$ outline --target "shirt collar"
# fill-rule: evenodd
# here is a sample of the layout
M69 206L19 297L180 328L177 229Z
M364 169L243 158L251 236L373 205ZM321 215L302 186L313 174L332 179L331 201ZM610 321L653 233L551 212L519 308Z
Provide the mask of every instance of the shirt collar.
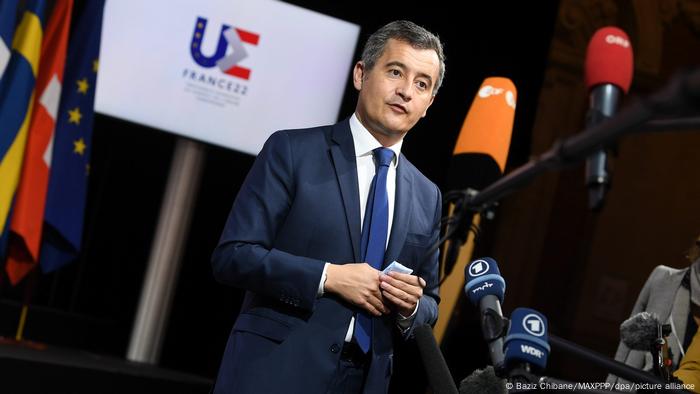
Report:
M373 150L382 146L377 140L360 122L355 113L354 112L349 121L355 152L357 157L372 155ZM395 156L392 163L395 168L398 165L403 139L393 145L386 148L393 150Z

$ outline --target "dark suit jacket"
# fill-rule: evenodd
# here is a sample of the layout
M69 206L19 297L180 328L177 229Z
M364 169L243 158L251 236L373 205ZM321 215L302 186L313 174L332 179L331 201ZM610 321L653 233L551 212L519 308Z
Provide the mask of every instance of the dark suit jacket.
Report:
M301 130L276 132L266 142L240 190L212 259L214 275L222 283L247 290L244 302L225 349L214 393L324 393L335 372L350 320L356 308L337 297L327 294L319 298L317 292L325 262L340 263L360 262L360 209L355 152L348 119L335 125ZM427 282L412 328L423 323L434 324L437 317L438 287L438 251L425 255L438 238L441 209L440 190L401 155L398 165L394 217L384 265L395 260L410 268ZM374 318L372 337L372 358L365 386L365 393L386 393L392 369L392 330L396 330L396 315Z

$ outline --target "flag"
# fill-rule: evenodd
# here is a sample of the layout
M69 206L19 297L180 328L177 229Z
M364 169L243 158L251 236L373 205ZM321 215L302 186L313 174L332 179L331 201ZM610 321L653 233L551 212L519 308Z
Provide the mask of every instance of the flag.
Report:
M15 26L18 0L0 0L0 81L2 80L2 76L10 60L12 40Z
M104 0L90 0L77 23L69 44L64 81L65 87L59 108L54 141L53 158L46 201L40 261L43 272L49 272L59 268L75 259L80 251L83 227L92 136L96 76L97 74L102 15Z
M15 197L10 224L11 235L9 244L6 271L12 285L17 283L37 265L43 224L45 203L53 148L53 136L61 91L73 0L57 0L45 32L41 52L41 63L36 83L36 95L28 134L21 174Z
M19 180L33 103L34 87L39 65L39 61L43 31L43 24L46 0L30 0L19 24L16 29L12 42L12 52L0 82L0 239L6 239L9 226L9 214ZM3 14L3 24L6 19ZM5 30L4 24L0 30ZM0 249L5 246L0 245Z

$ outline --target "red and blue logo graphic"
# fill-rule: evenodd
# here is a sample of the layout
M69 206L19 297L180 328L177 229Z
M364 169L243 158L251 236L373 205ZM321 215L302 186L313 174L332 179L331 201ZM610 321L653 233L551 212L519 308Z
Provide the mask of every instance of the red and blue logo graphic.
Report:
M201 51L201 45L204 35L207 23L207 19L202 17L198 17L192 39L191 44L191 54L196 63L203 67L210 68L216 66L224 73L246 80L250 79L251 69L238 65L243 60L249 56L243 44L247 44L257 46L260 38L259 34L237 28L224 24L222 27L215 53L210 56L203 55ZM232 51L228 56L226 53L230 46Z

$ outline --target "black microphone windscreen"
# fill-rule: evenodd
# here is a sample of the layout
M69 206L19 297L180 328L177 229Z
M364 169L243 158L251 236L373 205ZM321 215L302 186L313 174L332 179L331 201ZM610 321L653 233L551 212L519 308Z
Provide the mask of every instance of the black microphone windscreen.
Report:
M620 334L622 342L632 350L649 351L654 343L658 338L658 327L660 323L658 316L652 313L646 312L641 312L625 320L620 327Z
M484 370L478 369L461 381L459 389L459 394L507 394L506 381L496 376L494 368L491 366L487 366Z
M502 173L498 163L490 155L483 153L470 153L453 155L448 173L447 184L449 190L457 190L469 188L477 190L481 190L490 185L500 178Z
M414 333L415 338L431 388L434 394L458 394L456 386L447 365L443 355L432 333L432 329L429 325L425 324L415 328Z

